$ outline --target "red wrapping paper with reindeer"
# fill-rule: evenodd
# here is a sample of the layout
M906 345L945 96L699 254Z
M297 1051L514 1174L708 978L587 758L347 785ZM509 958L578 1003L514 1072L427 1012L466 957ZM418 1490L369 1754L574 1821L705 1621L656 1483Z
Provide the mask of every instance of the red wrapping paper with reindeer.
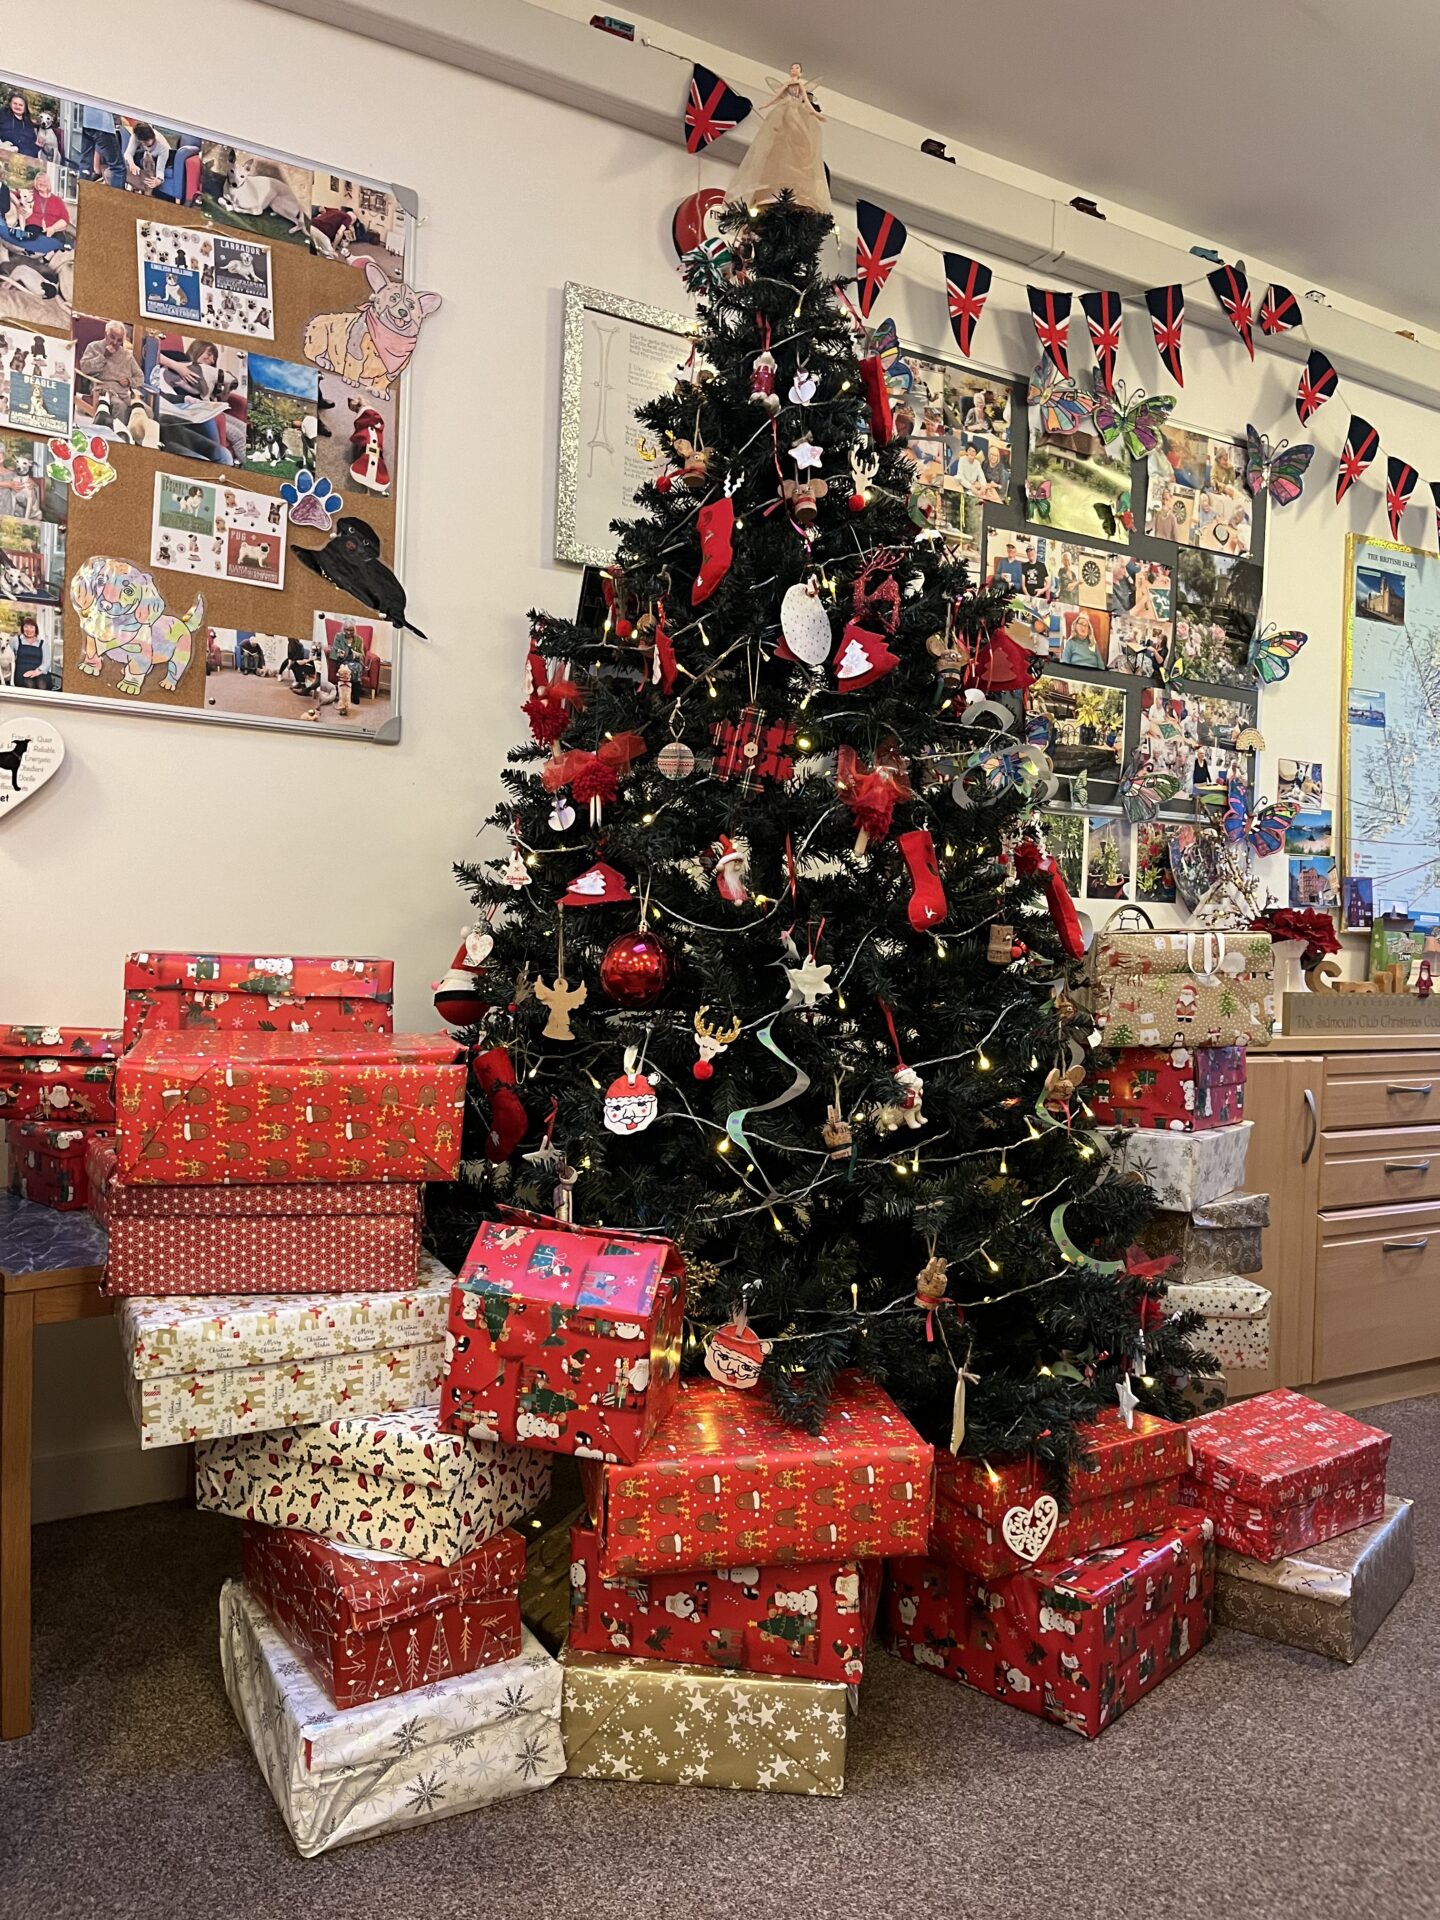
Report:
M684 1298L684 1266L671 1242L628 1233L574 1229L555 1221L507 1210L501 1221L482 1224L451 1294L442 1421L446 1428L488 1439L622 1462L635 1461L677 1397Z
M124 1043L127 1050L144 1032L192 1030L209 1031L392 1032L393 961L378 958L253 956L178 952L128 954L124 969Z
M928 1540L932 1511L932 1451L878 1385L849 1372L839 1377L821 1430L816 1436L787 1425L759 1395L701 1382L683 1382L674 1410L634 1466L582 1461L581 1471L592 1522L599 1536L599 1568L604 1577L705 1568L871 1558L914 1553Z
M10 1132L10 1157L22 1199L58 1210L83 1210L89 1202L86 1169L87 1148L93 1143L104 1145L110 1137L104 1130L87 1127L63 1127L16 1124Z
M1212 1524L1193 1508L1174 1507L1153 1528L1133 1540L989 1583L976 1574L932 1560L903 1560L892 1564L887 1612L891 1648L901 1659L957 1679L999 1700L1093 1738L1205 1644L1213 1620L1215 1553Z
M169 1185L442 1180L458 1172L464 1085L464 1052L449 1035L155 1033L141 1038L117 1066L117 1168L122 1181Z
M309 1533L247 1521L243 1529L242 1561L245 1584L340 1709L430 1685L449 1676L514 1658L520 1651L519 1585L525 1571L525 1543L516 1531L504 1529L448 1567L396 1555L345 1549Z
M1181 1500L1180 1488L1189 1460L1186 1428L1138 1411L1129 1430L1117 1410L1109 1409L1082 1431L1091 1459L1071 1472L1069 1505L1064 1512L1032 1458L993 1464L937 1451L935 1513L929 1553L990 1579L1012 1574L1031 1565L1045 1565L1127 1540L1151 1526Z
M1182 1043L1170 1048L1127 1048L1100 1054L1087 1071L1084 1093L1098 1125L1199 1133L1243 1120L1247 1052L1243 1046L1190 1048Z
M874 1560L735 1567L605 1578L599 1570L599 1537L591 1527L574 1527L571 1533L569 1646L573 1648L729 1669L857 1683L863 1674L863 1656L879 1600L882 1563Z

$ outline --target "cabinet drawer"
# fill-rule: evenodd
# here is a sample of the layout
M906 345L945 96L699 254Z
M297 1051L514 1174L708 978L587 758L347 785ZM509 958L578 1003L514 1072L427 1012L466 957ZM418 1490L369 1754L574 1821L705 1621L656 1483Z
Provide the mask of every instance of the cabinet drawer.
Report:
M1324 1102L1325 1123L1328 1128L1391 1127L1440 1122L1440 1052L1334 1056L1327 1062Z
M1322 1136L1323 1160L1320 1181L1320 1204L1322 1208L1370 1207L1440 1199L1440 1125L1405 1128L1367 1129L1350 1132L1325 1131Z
M1320 1213L1321 1239L1318 1252L1315 1321L1315 1378L1325 1380L1417 1363L1440 1356L1440 1205L1362 1210L1346 1214Z

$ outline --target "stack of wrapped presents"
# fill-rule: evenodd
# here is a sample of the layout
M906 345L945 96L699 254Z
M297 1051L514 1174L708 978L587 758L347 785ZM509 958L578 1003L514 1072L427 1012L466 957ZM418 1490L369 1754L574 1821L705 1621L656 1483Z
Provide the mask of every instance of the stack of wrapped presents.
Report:
M669 1244L516 1216L483 1226L453 1293L442 1423L475 1437L580 1456L588 1514L570 1535L570 1628L564 1654L564 1743L570 1776L822 1794L842 1792L849 1692L859 1681L879 1596L882 1559L924 1543L930 1525L932 1453L883 1392L860 1376L842 1377L818 1436L783 1425L760 1395L737 1385L678 1380L684 1274ZM761 1355L744 1352L748 1329L736 1327L725 1365L732 1381L755 1384Z
M82 1210L86 1204L85 1158L90 1143L109 1136L115 1117L114 1074L122 1039L119 1033L100 1028L16 1025L0 1028L0 1124L4 1130L11 1185L26 1200L61 1211Z
M1265 934L1106 930L1095 938L1090 964L1091 1009L1103 1043L1087 1073L1084 1097L1096 1124L1107 1129L1119 1169L1144 1179L1162 1210L1142 1240L1152 1254L1174 1256L1166 1278L1172 1307L1201 1312L1205 1322L1198 1338L1225 1370L1260 1371L1269 1361L1270 1292L1251 1277L1261 1268L1260 1233L1268 1221L1268 1196L1242 1190L1251 1124L1244 1117L1247 1048L1268 1044L1274 1008L1272 945Z

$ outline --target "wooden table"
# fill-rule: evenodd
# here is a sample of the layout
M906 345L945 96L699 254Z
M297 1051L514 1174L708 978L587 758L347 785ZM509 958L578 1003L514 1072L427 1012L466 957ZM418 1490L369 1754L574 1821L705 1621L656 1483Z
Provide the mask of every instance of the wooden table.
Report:
M57 1212L0 1193L0 1739L15 1739L31 1731L30 1651L33 1338L35 1325L74 1321L110 1313L112 1303L98 1290L106 1244L104 1232L86 1212Z

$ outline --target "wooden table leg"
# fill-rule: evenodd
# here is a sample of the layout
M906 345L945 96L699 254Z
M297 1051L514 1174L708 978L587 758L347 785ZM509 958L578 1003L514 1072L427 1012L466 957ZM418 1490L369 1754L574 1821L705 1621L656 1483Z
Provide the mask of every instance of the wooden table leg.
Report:
M20 1738L31 1731L30 1639L31 1619L31 1501L34 1293L26 1291L0 1293L0 1739Z

